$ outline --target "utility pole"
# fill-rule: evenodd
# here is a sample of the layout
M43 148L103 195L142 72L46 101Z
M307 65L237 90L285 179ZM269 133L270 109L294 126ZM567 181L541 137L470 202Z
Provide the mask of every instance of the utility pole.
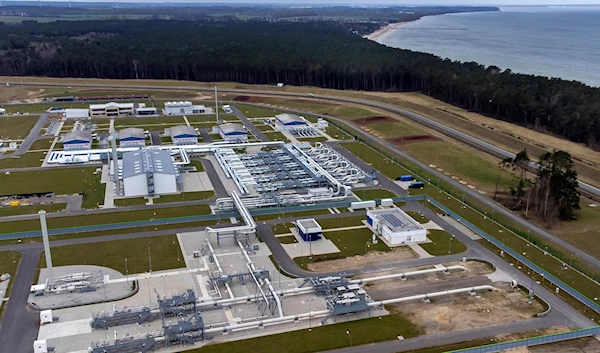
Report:
M217 86L214 87L215 93L215 110L217 123L220 123L219 118L219 112L218 101L217 90Z
M151 251L149 246L148 249L148 253L149 269L150 274L152 271L151 254Z

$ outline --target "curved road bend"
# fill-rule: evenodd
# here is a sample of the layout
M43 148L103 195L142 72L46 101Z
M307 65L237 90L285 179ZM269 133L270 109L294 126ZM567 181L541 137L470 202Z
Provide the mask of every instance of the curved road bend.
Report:
M48 120L48 113L44 113L40 115L38 120L28 135L24 140L17 150L10 154L5 156L0 156L0 160L5 159L11 158L22 155L28 151L31 146L35 141L39 135L41 130Z
M402 152L395 146L380 140L348 124L359 134L369 141L381 144L432 174L453 185L461 191L489 207L494 209L524 227L555 243L583 260L597 270L600 270L600 260L580 250L568 243L537 226L514 214L491 200L464 186L425 164L418 161ZM312 98L329 100L369 106L416 119L427 124L433 125L445 131L470 141L482 147L507 156L515 155L476 138L436 122L423 116L409 111L384 104L355 99L320 95L310 95L294 93L245 89L222 89L221 92L245 94L255 94L271 96ZM10 84L44 86L66 86L89 87L147 89L156 89L156 86L138 85L73 84L26 82L9 82ZM213 88L182 86L171 86L160 89L169 90L213 91ZM585 190L600 197L600 189L580 182L580 187ZM341 119L324 116L337 121L347 123Z

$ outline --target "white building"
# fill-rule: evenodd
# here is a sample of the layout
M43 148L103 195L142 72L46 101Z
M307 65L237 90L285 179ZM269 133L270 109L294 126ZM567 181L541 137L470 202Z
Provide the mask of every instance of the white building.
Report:
M227 124L222 124L218 126L220 136L226 141L233 142L244 142L242 143L248 142L248 133L246 129L242 125L233 123L225 123Z
M370 210L367 211L367 221L371 228L386 241L389 245L399 245L426 241L426 236L427 232L424 227L399 208L394 208Z
M63 116L64 117L68 119L85 119L89 118L90 110L88 109L76 109L66 108L68 109L64 109Z
M123 148L134 147L145 147L145 134L143 129L139 128L126 128L119 131L119 146Z
M122 172L124 196L128 197L141 196L151 196L165 194L172 194L178 192L177 182L178 174L168 150L142 149L136 151L123 153L122 162Z
M139 116L153 116L158 115L158 112L156 108L154 107L149 107L141 106L135 109L135 114Z
M296 229L298 233L304 241L313 241L321 239L322 235L322 228L315 219L303 219L296 221Z
M129 116L134 115L134 103L122 103L111 102L103 104L90 104L90 117L116 117Z
M62 141L63 143L63 148L65 151L86 150L91 149L92 137L91 131L87 130L81 131L75 131L66 133Z
M275 116L275 126L276 130L280 131L289 130L293 128L303 127L308 125L307 121L304 118L294 114L283 113Z
M185 115L202 114L206 112L206 107L203 105L194 105L189 101L181 101L177 102L165 102L164 107L164 111L165 115Z
M191 126L184 125L175 126L170 128L170 132L172 140L175 145L189 145L198 143L198 132Z

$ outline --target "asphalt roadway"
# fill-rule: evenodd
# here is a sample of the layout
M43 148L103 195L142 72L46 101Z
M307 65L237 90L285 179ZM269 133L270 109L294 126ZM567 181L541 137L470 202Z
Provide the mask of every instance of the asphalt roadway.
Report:
M39 135L41 130L48 120L48 113L44 113L40 115L38 120L28 135L24 140L17 150L10 154L5 156L0 156L0 160L4 159L13 158L17 156L20 156L28 151L31 146L35 141Z
M450 183L464 193L500 213L511 220L549 240L555 243L582 260L597 270L600 270L600 259L586 253L539 227L516 215L490 199L470 189L447 176L405 154L395 146L382 140L376 138L347 124L354 129L356 134L373 143L381 144L399 155L429 172L440 179ZM514 157L514 154L499 148L486 142L451 128L418 114L402 109L381 103L341 97L264 90L238 89L221 89L220 92L246 94L254 94L270 96L312 98L369 106L401 115L442 131L450 136L455 136L486 149L508 157ZM149 89L156 89L158 86L138 85L85 84L25 82L7 82L13 85L65 87L73 87ZM212 92L214 88L182 86L160 86L161 90L188 91L208 91ZM595 195L600 197L600 189L579 181L580 188ZM340 122L346 122L341 119L329 116L324 117Z
M257 127L252 124L249 120L237 107L233 106L231 108L234 114L238 119L242 121L247 130L251 131L260 141L264 142L268 142L271 140L265 136Z

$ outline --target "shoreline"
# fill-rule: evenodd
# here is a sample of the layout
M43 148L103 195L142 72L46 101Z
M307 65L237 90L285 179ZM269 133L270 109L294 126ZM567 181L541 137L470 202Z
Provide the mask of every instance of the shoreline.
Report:
M411 21L407 21L392 23L382 27L375 31L369 34L363 36L363 38L371 40L380 44L383 44L380 42L388 36L395 30L405 24L416 21L415 19Z

